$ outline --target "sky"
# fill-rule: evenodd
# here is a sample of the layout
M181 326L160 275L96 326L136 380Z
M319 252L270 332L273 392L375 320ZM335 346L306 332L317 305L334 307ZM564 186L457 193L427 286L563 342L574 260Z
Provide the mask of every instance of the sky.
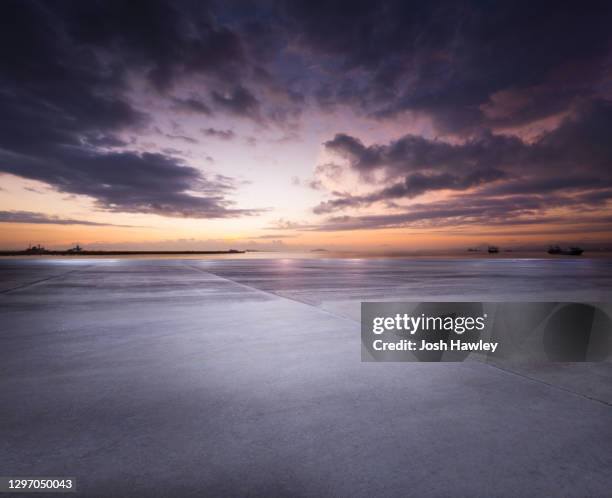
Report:
M78 243L90 249L213 250L217 249L398 251L461 248L490 244L519 248L563 244L612 245L612 5L608 2L338 1L53 1L5 0L0 8L0 248L13 249L35 244L62 249Z

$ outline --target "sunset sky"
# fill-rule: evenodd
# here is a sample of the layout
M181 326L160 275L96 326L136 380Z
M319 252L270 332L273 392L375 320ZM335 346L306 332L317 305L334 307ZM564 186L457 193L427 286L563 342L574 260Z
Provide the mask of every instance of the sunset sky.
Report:
M31 243L59 249L78 242L90 249L332 249L382 251L455 248L491 243L516 247L575 243L612 244L612 3L576 2L560 9L560 2L378 2L28 1L1 2L0 57L0 249L22 248Z

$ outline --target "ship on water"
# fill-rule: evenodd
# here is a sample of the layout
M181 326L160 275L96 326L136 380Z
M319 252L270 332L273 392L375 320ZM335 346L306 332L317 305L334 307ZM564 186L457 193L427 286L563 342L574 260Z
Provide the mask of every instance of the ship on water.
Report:
M48 251L41 245L40 244L33 246L30 244L27 249L26 248L23 252L22 250L23 254L33 255L37 255L46 254Z
M555 245L550 247L547 252L552 255L570 255L577 256L581 255L584 251L581 247L571 247L564 249L559 246Z
M496 246L489 246L488 249L488 253L493 254L494 254L499 252L499 248Z

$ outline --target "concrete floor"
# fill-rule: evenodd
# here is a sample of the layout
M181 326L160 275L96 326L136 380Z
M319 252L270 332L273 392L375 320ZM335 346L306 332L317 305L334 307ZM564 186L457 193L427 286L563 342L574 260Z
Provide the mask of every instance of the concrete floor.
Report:
M348 270L344 263L304 262L137 260L59 260L47 261L0 261L0 475L77 476L79 493L85 496L594 496L612 496L612 411L610 391L612 372L609 364L510 371L474 361L459 364L361 363L359 326L353 308L362 299L434 295L457 275L391 271L370 265L364 270ZM578 268L595 274L590 285L575 291L608 294L610 282L596 279L602 269ZM467 296L477 296L487 285L470 280Z

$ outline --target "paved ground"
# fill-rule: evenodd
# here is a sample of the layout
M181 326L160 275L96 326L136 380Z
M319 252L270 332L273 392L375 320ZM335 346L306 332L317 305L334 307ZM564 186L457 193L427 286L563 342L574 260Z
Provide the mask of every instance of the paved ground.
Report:
M63 260L20 263L14 260L0 262L0 475L77 475L81 494L91 496L606 496L612 495L612 408L608 398L611 373L608 365L512 372L482 363L446 364L374 364L360 362L359 326L353 313L359 299L433 295L457 275L380 270L349 270L339 263L328 266L323 279L320 263L180 261L172 260ZM591 284L576 291L609 296L608 282L596 279L601 270L587 267L567 271L593 272ZM485 284L472 282L467 294L475 297Z

